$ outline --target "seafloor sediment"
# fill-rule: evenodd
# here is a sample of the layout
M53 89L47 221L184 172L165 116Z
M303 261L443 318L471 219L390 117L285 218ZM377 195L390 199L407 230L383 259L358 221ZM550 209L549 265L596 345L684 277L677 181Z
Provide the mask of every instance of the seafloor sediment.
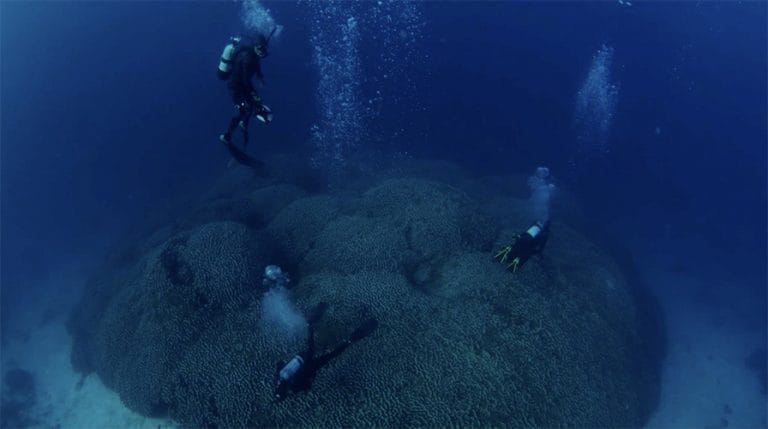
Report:
M412 162L383 172L347 178L331 190L321 190L286 159L271 162L281 166L268 178L254 176L246 169L235 168L197 202L146 229L112 254L91 280L67 324L73 339L72 365L80 372L95 372L130 408L148 415L168 415L186 427L289 426L640 426L651 412L658 394L659 348L647 339L664 337L615 261L569 221L578 215L574 203L555 206L551 237L544 255L532 259L515 275L493 260L493 251L510 242L514 232L529 225L523 178L470 179L455 166L440 162ZM318 350L334 345L364 319L374 316L380 327L370 336L348 348L319 372L311 388L275 403L272 392L275 363L300 350L302 342L272 337L258 322L258 302L264 292L260 275L266 264L281 264L293 277L290 297L303 312L324 301L330 305L316 327Z

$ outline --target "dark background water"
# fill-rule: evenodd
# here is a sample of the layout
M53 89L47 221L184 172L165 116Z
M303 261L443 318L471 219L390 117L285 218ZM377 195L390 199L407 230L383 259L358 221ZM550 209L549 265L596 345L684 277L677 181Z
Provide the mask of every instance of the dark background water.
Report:
M762 2L667 2L624 7L616 3L422 3L423 36L418 42L423 58L402 58L420 110L384 100L384 113L370 123L379 131L404 128L395 140L383 145L387 151L403 150L420 157L453 159L479 174L528 174L538 165L549 165L561 188L577 193L594 225L620 225L649 236L699 237L720 255L716 261L740 279L733 293L754 297L756 302L766 302L766 4ZM224 170L228 157L215 139L232 113L229 98L214 72L224 42L240 30L238 3L2 2L2 155L0 176L2 188L2 284L6 298L56 264L109 242L127 226L206 185ZM285 29L263 66L269 84L262 93L277 115L272 126L254 131L260 152L309 153L309 129L318 116L313 92L318 78L312 60L306 11L302 5L276 2L267 5ZM605 158L575 169L569 164L575 143L573 124L574 98L596 52L604 44L615 48L612 77L621 89ZM364 74L380 73L372 64L378 47L363 37ZM397 78L382 90L397 92Z

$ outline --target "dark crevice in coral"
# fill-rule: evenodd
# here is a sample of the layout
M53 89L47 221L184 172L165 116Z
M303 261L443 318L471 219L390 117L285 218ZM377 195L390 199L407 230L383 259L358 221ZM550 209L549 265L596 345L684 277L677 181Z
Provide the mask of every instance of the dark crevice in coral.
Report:
M177 238L170 240L162 252L160 258L161 263L168 279L174 285L181 286L191 284L194 279L192 270L188 263L183 259L180 253L186 243L186 237L182 238Z

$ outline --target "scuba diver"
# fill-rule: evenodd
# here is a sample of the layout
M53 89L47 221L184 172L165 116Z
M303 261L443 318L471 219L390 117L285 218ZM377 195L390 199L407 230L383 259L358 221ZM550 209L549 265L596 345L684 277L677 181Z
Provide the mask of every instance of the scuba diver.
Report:
M378 327L378 321L372 317L368 319L352 332L350 336L331 350L319 356L315 356L314 325L327 307L327 303L320 303L313 312L312 316L308 318L308 332L306 349L286 362L282 361L278 362L274 379L274 394L276 402L285 399L289 391L296 392L309 389L318 371L331 360L341 354L347 347L371 334Z
M277 287L287 287L287 284L290 283L290 279L286 273L282 271L281 267L274 265L269 265L265 267L263 276L262 283L265 286L269 289Z
M537 221L524 232L514 236L514 243L505 247L495 254L495 258L502 263L508 263L506 267L516 273L533 255L541 253L546 245L549 235L549 228L550 222L548 221Z
M232 37L229 43L224 48L218 68L218 78L226 81L235 106L236 113L232 118L226 131L219 136L219 140L225 145L236 160L241 163L253 167L260 167L262 163L252 158L232 144L232 134L236 128L240 128L243 134L243 148L247 148L248 140L248 128L251 117L256 116L262 123L270 123L273 117L271 109L263 104L252 81L254 76L263 83L264 79L261 68L261 62L268 54L268 44L277 27L267 37L259 33L247 41L239 37Z

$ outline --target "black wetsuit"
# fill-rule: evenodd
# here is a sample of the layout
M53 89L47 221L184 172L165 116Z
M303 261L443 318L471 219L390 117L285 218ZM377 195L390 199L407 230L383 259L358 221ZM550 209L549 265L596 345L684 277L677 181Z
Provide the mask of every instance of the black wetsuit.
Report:
M274 380L275 384L274 393L276 400L281 400L285 398L289 391L301 391L309 389L318 371L330 361L339 355L351 345L372 333L378 325L378 321L374 318L369 318L353 331L351 335L339 343L331 350L318 356L315 355L314 332L313 323L317 320L327 304L322 304L315 309L314 314L309 317L309 328L306 350L286 362L278 362Z
M236 49L232 62L232 70L227 85L233 100L237 113L231 120L225 135L229 142L232 133L239 123L243 122L243 129L244 147L248 142L248 127L251 116L262 108L255 88L252 81L253 77L263 80L259 56L255 53L253 44L242 43Z
M332 350L320 356L315 356L314 330L310 325L308 334L306 350L297 356L303 361L300 367L290 379L282 381L280 379L280 373L282 369L286 367L286 362L279 362L277 366L277 371L275 375L275 385L274 394L277 400L284 399L288 391L297 391L308 390L311 386L317 372L331 360L343 352L352 343L351 339L344 340Z
M548 240L549 234L549 222L547 221L539 226L540 230L536 237L529 234L528 230L520 235L513 245L509 258L519 258L519 265L522 266L534 255L542 252Z

